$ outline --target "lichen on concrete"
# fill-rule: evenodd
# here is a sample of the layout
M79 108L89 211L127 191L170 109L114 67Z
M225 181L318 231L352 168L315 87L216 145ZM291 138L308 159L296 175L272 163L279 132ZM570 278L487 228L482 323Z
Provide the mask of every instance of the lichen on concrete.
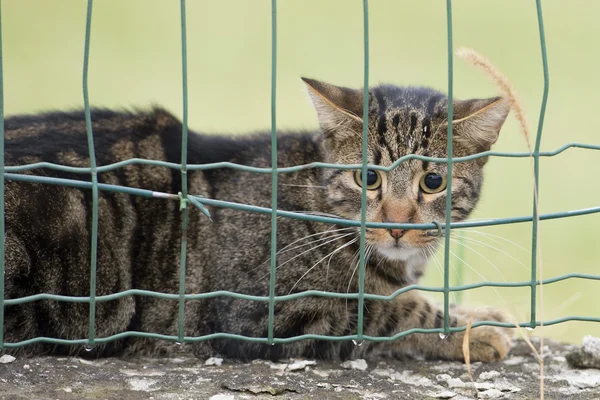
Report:
M593 368L600 369L600 338L596 338L588 335L583 338L581 347L566 354L566 359L570 365L579 368Z

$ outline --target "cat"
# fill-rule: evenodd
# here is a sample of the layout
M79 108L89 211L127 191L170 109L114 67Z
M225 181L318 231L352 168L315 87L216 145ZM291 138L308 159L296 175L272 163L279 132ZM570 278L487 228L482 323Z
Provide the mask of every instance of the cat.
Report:
M91 190L6 180L5 286L7 299L46 293L74 296L90 296ZM389 172L369 170L363 183L360 171L315 168L279 174L278 209L360 220L361 186L367 184L367 222L424 223L445 220L446 164L410 159ZM181 232L180 202L100 191L96 296L136 289L178 294ZM99 356L138 354L162 357L182 350L203 358L215 355L236 359L306 357L339 360L360 357L418 357L428 359L463 360L463 331L442 339L436 334L411 334L391 342L368 342L303 340L273 345L224 338L176 345L173 341L129 337L98 345L87 353L82 346L36 343L4 352L72 354ZM202 293L223 290L258 296L268 296L270 253L271 215L208 206L212 221L195 208L190 208L185 293ZM278 217L276 296L310 290L355 293L358 289L359 228ZM388 166L406 153L446 158L448 97L430 88L382 85L369 88L368 164ZM278 166L284 167L317 162L361 164L363 91L303 78L319 120L320 131L278 134ZM115 111L93 108L91 115L98 166L136 157L180 163L182 123L163 109L157 107L144 111ZM90 167L83 110L11 117L6 119L6 166L44 161L79 167ZM366 229L365 293L386 295L418 281L441 237L419 229ZM67 339L87 339L89 323L89 304L42 300L5 306L4 341L12 343L40 336ZM304 334L343 336L357 333L357 300L311 296L275 303L274 336L284 338ZM221 296L185 302L185 336L197 336L221 332L257 337L267 337L268 303ZM178 301L131 294L114 300L96 303L96 337L105 337L132 330L177 336ZM511 108L503 97L453 101L453 142L455 158L491 149ZM413 290L388 301L364 300L364 335L389 336L413 328L442 328L444 309ZM223 168L187 172L189 194L271 208L271 175ZM258 167L271 167L270 133L226 137L189 132L188 162L193 165L225 161ZM181 190L181 171L164 167L135 164L98 174L99 182L176 194ZM479 199L486 157L453 165L451 220L460 221L468 217ZM470 331L470 360L489 362L503 358L510 350L512 333L509 329L482 325ZM499 310L451 308L450 326L463 326L473 320L507 321ZM91 176L42 168L22 173L89 181Z

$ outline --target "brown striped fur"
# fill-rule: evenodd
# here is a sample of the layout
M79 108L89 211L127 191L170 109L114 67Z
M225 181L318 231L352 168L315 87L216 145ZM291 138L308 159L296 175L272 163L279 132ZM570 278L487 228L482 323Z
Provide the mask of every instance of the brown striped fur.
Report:
M41 293L88 297L90 289L91 194L89 190L8 180L6 184L6 295L9 299ZM178 294L181 223L178 202L101 191L99 201L97 296L106 295L134 288ZM185 293L201 293L223 290L262 296L268 295L270 216L211 206L212 223L193 207L190 212ZM97 346L88 354L79 346L29 345L20 350L27 354L46 352L102 355L135 353L164 356L183 349L202 357L216 354L241 359L301 356L337 359L385 354L397 357L412 356L441 359L462 359L462 332L443 340L436 335L413 334L390 343L367 343L356 347L352 342L304 340L275 346L232 340L217 339L180 346L161 340L128 338ZM276 295L311 290L357 292L358 231L316 222L278 218ZM404 154L446 157L447 96L430 89L381 85L369 90L369 163L388 166ZM280 167L321 161L352 164L361 162L362 91L304 79L320 120L321 132L280 133L277 146ZM92 119L98 165L134 158L180 162L182 123L162 109L138 112L92 111ZM6 152L7 166L44 161L74 166L89 167L83 111L12 117L6 120ZM366 292L385 295L418 281L439 238L418 230L367 229ZM424 173L446 174L445 164L411 160L382 175L380 187L368 191L367 220L415 223L445 220L445 192L425 194L418 184ZM361 189L352 170L309 169L279 175L278 200L280 209L359 219ZM87 338L89 304L42 300L6 307L5 340L12 343L40 336L68 339ZM276 304L274 334L278 337L312 334L341 336L354 334L357 326L357 301L322 297L306 297ZM267 336L268 304L221 296L185 303L185 336L195 336L223 332L259 337ZM97 303L96 332L98 338L129 331L177 335L177 301L138 295ZM442 327L444 315L439 306L412 290L391 301L365 301L364 334L375 336L390 336L407 329ZM509 108L502 98L454 102L454 156L460 156L486 150L495 142ZM221 169L188 172L189 193L213 199L271 207L271 175ZM270 168L270 137L268 133L227 138L190 132L188 160L191 165L225 161ZM99 182L177 194L181 189L180 171L148 165L131 165L99 175ZM464 220L476 205L481 188L484 159L454 165L452 207L452 220ZM506 355L510 345L510 335L500 328L482 327L471 330L471 361L493 361ZM451 326L465 325L469 318L503 320L500 312L455 310L450 315ZM26 173L89 181L89 175L39 169Z

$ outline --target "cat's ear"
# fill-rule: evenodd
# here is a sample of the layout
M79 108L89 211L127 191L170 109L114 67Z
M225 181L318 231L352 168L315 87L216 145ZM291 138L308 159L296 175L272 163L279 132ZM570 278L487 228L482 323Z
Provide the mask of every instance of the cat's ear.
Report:
M490 150L491 146L497 141L499 133L507 117L510 110L510 105L507 99L500 97L494 97L496 98L464 100L455 100L453 104L453 134L457 142L474 151L479 152Z
M305 78L301 78L307 86L308 93L317 112L320 125L325 135L329 136L344 137L362 129L362 120L361 116L363 111L363 91L344 87L340 87L316 80Z

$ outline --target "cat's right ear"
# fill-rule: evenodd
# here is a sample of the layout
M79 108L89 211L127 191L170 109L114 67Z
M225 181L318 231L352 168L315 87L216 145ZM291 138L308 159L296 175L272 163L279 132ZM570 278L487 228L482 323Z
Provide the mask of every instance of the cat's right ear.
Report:
M353 136L362 129L362 119L361 117L363 109L363 91L344 87L340 87L316 80L302 77L301 78L306 85L310 97L317 113L321 128L326 136L333 136L340 138L351 135Z

